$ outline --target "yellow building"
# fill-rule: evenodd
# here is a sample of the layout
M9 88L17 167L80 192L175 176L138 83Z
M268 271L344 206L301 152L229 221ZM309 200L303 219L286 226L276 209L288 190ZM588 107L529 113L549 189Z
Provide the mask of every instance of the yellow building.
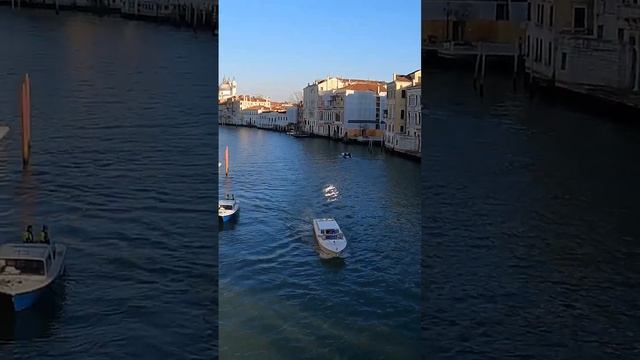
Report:
M423 48L440 49L447 46L443 44L458 43L463 44L490 43L517 44L521 42L525 33L524 27L527 17L528 6L526 1L518 0L505 1L485 0L464 0L458 1L424 0L423 5L423 18L422 26Z
M420 147L418 143L419 138L414 131L409 131L407 119L409 118L407 97L407 90L417 91L421 85L421 70L417 70L406 75L393 74L393 80L387 84L387 114L386 118L384 142L385 147L406 152L417 152ZM412 103L412 108L417 105Z

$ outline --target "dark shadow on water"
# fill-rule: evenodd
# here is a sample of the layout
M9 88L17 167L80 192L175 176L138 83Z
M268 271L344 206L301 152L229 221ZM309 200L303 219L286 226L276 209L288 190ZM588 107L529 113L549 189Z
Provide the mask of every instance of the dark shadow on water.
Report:
M338 272L343 270L346 266L346 262L344 258L337 258L339 257L330 258L326 259L319 257L319 260L325 269L332 272Z
M12 309L10 304L1 304L0 315L0 342L22 340L30 340L40 338L47 338L52 336L55 322L62 317L63 310L63 306L66 296L66 288L64 276L47 291L39 301L32 307L26 310L16 313Z
M223 222L218 216L218 232L225 230L231 230L235 229L236 226L240 219L240 211L238 211L235 215L233 219L232 219L227 222Z

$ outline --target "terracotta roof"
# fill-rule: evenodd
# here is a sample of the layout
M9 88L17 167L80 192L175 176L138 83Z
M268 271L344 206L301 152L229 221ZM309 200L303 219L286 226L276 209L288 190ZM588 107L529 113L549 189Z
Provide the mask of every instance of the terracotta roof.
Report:
M353 83L337 90L342 90L365 91L371 91L375 93L377 93L381 91L386 91L386 85L378 83Z
M253 106L243 109L246 110L267 110L270 108L260 105L255 105L257 106Z

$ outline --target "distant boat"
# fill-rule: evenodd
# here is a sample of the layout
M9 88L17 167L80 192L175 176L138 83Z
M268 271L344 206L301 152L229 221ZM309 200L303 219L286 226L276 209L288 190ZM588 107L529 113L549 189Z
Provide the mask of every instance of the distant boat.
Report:
M0 245L0 305L9 304L17 312L27 309L37 302L45 292L64 272L64 263L66 251L66 246L59 244L29 243L14 243Z
M341 157L346 158L350 158L352 157L350 152L343 152L342 154L341 152Z
M322 254L323 254L327 257L342 257L347 245L347 241L339 226L335 220L331 218L321 218L319 219L313 219L313 223L314 235Z
M310 137L310 135L306 133L302 132L294 131L290 131L288 134L294 137L299 138L303 138Z
M218 219L224 222L227 222L233 219L237 214L239 210L239 202L235 198L233 194L227 194L223 200L219 200L218 213Z

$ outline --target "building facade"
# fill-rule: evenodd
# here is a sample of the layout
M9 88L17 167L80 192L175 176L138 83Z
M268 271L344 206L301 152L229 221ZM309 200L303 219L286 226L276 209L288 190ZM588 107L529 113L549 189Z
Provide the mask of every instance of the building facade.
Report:
M405 75L393 74L393 80L387 84L387 116L385 121L384 138L384 143L385 147L398 151L412 153L420 151L421 147L419 133L416 129L416 123L414 117L416 112L421 113L421 107L420 103L415 97L417 93L420 99L421 87L421 70L417 70L409 74ZM412 122L408 122L410 109L412 113ZM421 123L421 114L418 117Z
M336 77L329 77L322 80L318 80L303 89L303 103L302 130L311 134L336 138L342 138L356 127L365 130L373 125L375 130L375 118L376 106L381 107L380 102L376 102L375 97L384 91L385 83L380 81L342 78ZM363 117L362 113L357 112L361 102L366 102L367 97L374 100L370 110L374 113L373 119L368 118L356 119L356 117ZM371 93L375 95L361 95L362 93ZM379 113L378 124L382 121ZM350 123L347 117L352 117Z
M524 25L526 21L527 7L527 0L460 0L456 1L440 0L424 0L422 4L422 16L423 42L424 47L437 46L443 43L455 42L464 43L477 43L481 42L514 44L519 42L524 33Z
M640 83L640 65L638 59L640 48L640 5L637 0L614 0L610 1L592 0L530 0L529 5L529 13L527 25L525 58L526 70L532 77L544 80L560 87L575 88L584 86L610 88L632 92L638 90Z

